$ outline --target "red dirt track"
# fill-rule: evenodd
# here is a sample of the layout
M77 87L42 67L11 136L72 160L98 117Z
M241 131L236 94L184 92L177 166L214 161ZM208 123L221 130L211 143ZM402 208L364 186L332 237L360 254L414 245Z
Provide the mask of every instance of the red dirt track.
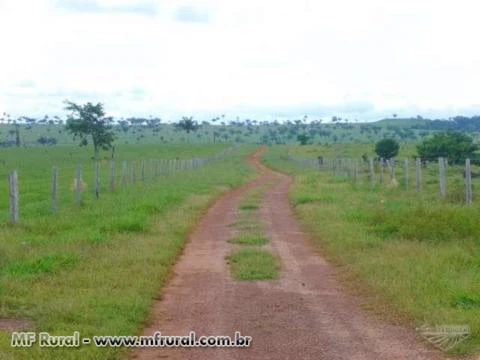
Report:
M288 190L293 180L288 176L263 167L260 150L250 157L249 161L260 172L260 176L253 182L225 194L211 207L192 233L183 254L174 268L172 277L162 292L162 299L154 303L149 324L144 331L144 335L151 335L156 331L161 331L163 335L186 335L193 330L199 335L232 335L238 331L253 338L252 346L248 348L150 348L138 349L132 353L132 359L276 359L324 359L328 360L343 359L369 360L380 359L444 359L442 355L420 340L414 330L383 323L362 311L356 298L346 293L337 279L335 268L314 252L306 237L297 223L288 200ZM280 279L272 281L241 282L233 280L225 258L234 247L228 241L235 232L231 225L237 220L238 205L247 191L268 182L274 183L267 190L260 214L271 241L267 248L280 258L282 267Z

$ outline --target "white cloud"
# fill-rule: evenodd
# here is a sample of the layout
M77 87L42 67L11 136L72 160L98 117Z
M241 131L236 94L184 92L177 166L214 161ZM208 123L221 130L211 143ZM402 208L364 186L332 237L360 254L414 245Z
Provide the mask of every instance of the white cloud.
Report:
M473 1L444 2L407 0L400 2L339 0L332 2L310 0L178 1L86 0L0 0L0 37L3 55L0 59L0 110L16 114L62 113L62 101L66 98L76 101L102 101L113 115L153 114L175 118L187 113L201 117L226 112L232 119L238 114L251 117L300 116L310 111L312 116L344 115L352 118L369 119L395 112L400 115L433 114L454 115L454 111L477 112L480 54L476 41L476 18L480 5ZM24 90L18 85L29 82L36 85Z

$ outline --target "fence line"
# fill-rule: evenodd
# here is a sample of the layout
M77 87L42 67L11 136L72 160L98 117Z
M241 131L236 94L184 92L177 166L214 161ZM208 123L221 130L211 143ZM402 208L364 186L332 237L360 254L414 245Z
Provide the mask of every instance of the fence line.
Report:
M371 189L375 189L378 179L378 184L383 185L385 182L385 166L387 169L391 186L397 187L398 186L395 160L379 158L380 159L364 159L359 163L359 159L343 158L326 159L320 156L318 159L312 158L306 158L294 157L288 154L288 159L304 169L309 168L314 168L320 171L326 170L335 177L343 177L348 178L355 184L360 182L363 174L365 179L369 184ZM445 199L448 193L447 180L447 168L449 167L448 160L443 157L438 157L438 193L440 199ZM468 206L473 203L472 169L470 159L466 159L463 173L465 193L465 202ZM435 162L422 161L420 158L415 158L415 191L420 193L424 190L423 175L423 169L428 169L429 164L435 164ZM404 159L403 164L403 172L401 166L398 175L403 182L403 189L409 190L409 163L408 159Z

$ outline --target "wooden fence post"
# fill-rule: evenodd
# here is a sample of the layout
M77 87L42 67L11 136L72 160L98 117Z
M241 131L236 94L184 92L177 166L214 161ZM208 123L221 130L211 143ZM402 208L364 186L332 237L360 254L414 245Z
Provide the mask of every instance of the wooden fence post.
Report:
M135 185L136 183L136 162L132 161L131 163L131 167L132 175L131 173L132 178L131 181L132 179L132 184Z
M419 192L422 190L422 185L421 166L421 160L422 159L418 158L416 160L416 191Z
M374 163L373 158L370 158L369 161L369 172L370 184L371 188L374 188L375 184L375 180Z
M80 205L82 200L82 169L80 164L78 164L77 167L76 172L75 191L76 197L76 201L77 205Z
M395 159L391 159L389 160L390 166L390 174L391 180L395 180L396 178L395 170L395 166L396 164Z
M128 174L128 165L127 161L123 161L122 164L122 184L125 186L127 184Z
M111 160L110 165L110 182L109 180L110 187L110 191L113 192L115 191L115 160Z
M465 166L465 186L466 186L465 190L466 196L466 204L468 205L472 204L473 198L472 188L471 175L471 168L470 159L466 159Z
M385 162L387 166L388 173L390 177L391 180L392 178L392 172L391 159L386 159Z
M380 183L383 184L384 178L384 159L382 158L380 158L380 164L379 162L380 168Z
M354 184L357 184L358 180L358 165L357 160L353 160L353 176Z
M99 199L100 191L100 163L97 159L95 166L95 195L96 199Z
M141 164L141 179L143 183L145 180L145 160L143 160Z
M439 176L440 196L443 198L447 197L446 196L446 190L447 192L446 185L446 179L445 162L443 157L439 157L438 159L439 169Z
M18 176L17 171L13 171L13 172L9 174L9 188L10 210L10 215L11 222L15 224L19 222L19 195L18 180Z
M58 190L59 174L59 170L57 167L53 167L52 178L52 208L53 212L57 212L58 210Z

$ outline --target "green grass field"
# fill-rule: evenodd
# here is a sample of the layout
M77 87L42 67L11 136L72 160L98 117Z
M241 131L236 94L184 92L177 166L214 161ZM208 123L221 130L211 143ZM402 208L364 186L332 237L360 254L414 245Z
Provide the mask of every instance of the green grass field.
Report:
M114 193L106 192L107 176L102 177L103 191L99 200L95 199L88 179L93 177L93 164L89 150L75 147L57 147L33 152L26 149L14 149L2 150L3 162L0 168L0 176L4 178L13 167L19 170L20 184L21 223L13 227L7 223L6 187L3 182L0 187L1 198L0 245L0 317L26 319L32 322L33 331L47 331L53 334L68 334L78 331L84 336L101 335L135 335L141 330L153 300L158 294L183 246L189 231L215 197L221 193L250 179L255 172L243 160L252 148L243 148L202 168L176 173L118 188ZM112 359L127 354L122 350L113 348L99 349L91 345L75 349L16 349L10 347L10 334L0 331L0 359ZM185 158L213 155L223 150L224 146L174 146L119 147L116 159ZM88 186L82 207L75 205L69 185L74 175L74 167L77 162L83 162ZM61 175L60 210L56 215L51 213L49 200L51 169L53 165L60 166Z
M453 324L470 325L472 332L470 339L456 347L453 351L459 353L469 353L478 351L480 344L480 234L480 205L478 201L469 207L464 205L463 184L461 178L461 168L449 167L448 187L450 194L445 200L439 198L436 165L431 165L424 172L424 192L415 193L414 184L406 191L399 171L400 186L394 188L377 184L372 190L365 174L360 174L360 182L354 185L350 179L334 177L331 171L320 172L310 169L302 169L286 159L288 152L306 156L327 153L325 147L272 147L265 156L265 162L270 166L294 175L295 183L291 190L290 197L298 218L313 236L314 245L325 252L330 259L340 265L343 273L348 279L347 285L367 296L366 307L394 321L404 322L410 326ZM357 159L365 149L358 149ZM474 189L478 181L474 178Z
M142 160L208 157L223 151L226 145L191 145L138 145L118 146L116 152L117 188L112 194L108 189L109 153L103 154L100 199L96 200L93 191L94 165L90 148L68 146L1 149L0 157L0 208L0 318L29 319L33 330L65 335L78 330L83 336L102 335L132 335L140 332L153 300L160 292L191 228L218 194L255 177L254 172L243 160L253 147L239 148L224 158L197 169L177 172L155 178L148 170L146 181L141 181L138 172L136 184L120 185L121 161L126 160L140 164ZM410 169L410 185L407 191L401 168L397 169L398 187L377 184L371 189L365 170L361 169L358 184L345 177L334 177L332 172L302 168L288 160L288 155L301 158L361 157L373 155L373 145L338 145L278 146L270 148L264 158L267 165L294 175L295 182L289 194L298 218L311 234L314 244L339 266L346 285L365 297L364 306L391 321L400 322L412 327L443 324L467 324L473 329L470 339L454 349L454 353L473 353L480 346L480 241L480 205L475 196L479 180L474 178L474 205L464 206L462 167L448 166L447 199L440 199L436 163L423 170L423 192L417 193L414 188L414 167ZM265 192L270 183L249 192L239 205L239 218L231 226L238 230L238 237L229 240L237 247L229 258L233 277L239 280L276 279L280 268L279 260L260 246L269 241L257 216ZM85 347L77 349L12 349L8 332L0 332L0 359L116 359L128 356L124 349ZM21 220L17 226L8 223L7 173L15 168L19 172ZM86 185L81 207L76 204L71 186L77 163L82 163ZM51 211L51 170L54 165L60 167L60 206L57 214ZM414 157L415 146L402 146L398 159Z

